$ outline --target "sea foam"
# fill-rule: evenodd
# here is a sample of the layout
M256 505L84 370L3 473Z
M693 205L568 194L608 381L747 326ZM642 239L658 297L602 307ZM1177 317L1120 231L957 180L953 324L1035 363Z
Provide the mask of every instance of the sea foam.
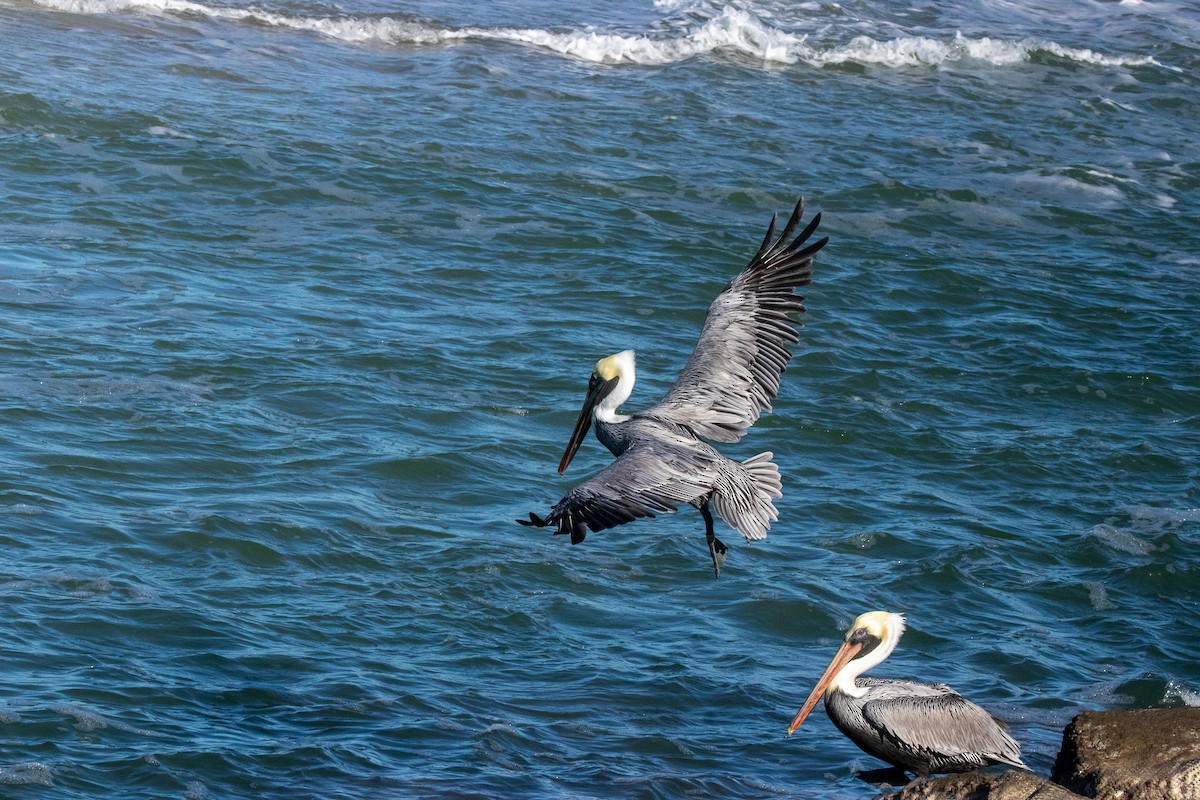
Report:
M35 0L44 7L71 13L155 13L235 21L246 21L278 28L312 32L344 42L423 45L469 40L516 43L596 64L664 65L718 52L736 53L769 64L787 65L801 63L819 67L852 63L889 67L923 67L973 60L996 67L1022 63L1039 54L1096 66L1163 66L1149 56L1109 56L1090 49L1066 47L1055 42L1033 38L1013 40L957 35L947 39L914 35L880 40L861 34L842 44L816 43L808 35L793 34L770 25L750 11L732 6L714 10L705 17L694 13L687 25L645 33L620 33L591 28L562 30L498 27L441 27L419 21L385 17L314 17L280 14L260 9L213 6L191 0Z
M33 785L54 786L53 774L47 765L39 762L29 762L10 766L0 767L0 784L12 785L35 784Z

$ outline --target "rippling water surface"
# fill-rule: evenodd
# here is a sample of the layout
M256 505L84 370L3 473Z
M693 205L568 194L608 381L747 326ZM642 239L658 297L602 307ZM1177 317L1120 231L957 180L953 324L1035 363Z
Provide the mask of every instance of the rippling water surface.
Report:
M877 766L818 715L789 740L783 730L853 617L871 607L906 612L912 627L881 673L946 681L1006 720L1036 771L1049 770L1065 723L1082 710L1200 703L1200 233L1200 13L1181 2L955 3L646 0L495 3L290 0L0 0L0 188L0 794L5 797L864 798L875 795L854 773ZM764 543L736 542L721 580L714 582L694 510L593 535L580 547L513 523L610 460L593 439L563 479L554 473L594 360L630 346L641 367L632 409L652 404L687 358L710 299L750 257L771 215L802 194L832 240L818 259L801 341L773 413L727 451L738 458L773 449L786 480L780 520Z

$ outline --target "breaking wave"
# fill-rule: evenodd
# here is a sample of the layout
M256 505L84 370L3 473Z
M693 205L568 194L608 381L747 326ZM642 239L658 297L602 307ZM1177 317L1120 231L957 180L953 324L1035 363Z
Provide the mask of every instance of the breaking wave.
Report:
M772 27L748 10L727 7L682 29L644 34L625 34L592 29L574 30L492 27L441 27L426 22L392 17L314 17L280 14L262 9L212 6L190 0L34 0L40 6L65 12L89 14L124 13L155 13L233 21L247 21L278 28L312 32L344 42L398 45L427 45L469 40L511 42L549 51L586 62L601 64L664 65L718 52L732 52L770 64L806 64L818 67L851 63L892 67L919 67L974 60L1000 66L1025 62L1039 53L1083 64L1106 66L1163 66L1148 56L1110 56L1085 48L1073 48L1037 38L1013 40L957 35L944 39L913 35L881 41L862 34L838 45L814 43L808 35L799 35Z

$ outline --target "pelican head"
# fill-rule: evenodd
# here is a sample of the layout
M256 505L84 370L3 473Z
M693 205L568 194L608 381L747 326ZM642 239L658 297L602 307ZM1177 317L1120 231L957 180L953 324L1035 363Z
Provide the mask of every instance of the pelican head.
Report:
M827 690L841 691L854 696L860 696L862 691L853 683L859 675L883 661L894 649L905 629L905 619L901 614L879 611L861 614L850 626L838 651L804 704L794 717L787 731L789 735L803 722Z
M593 418L608 422L615 422L620 420L615 411L631 394L635 379L635 353L631 350L625 350L598 361L591 375L583 406L573 430L565 453L557 471L562 475L576 453L592 423Z

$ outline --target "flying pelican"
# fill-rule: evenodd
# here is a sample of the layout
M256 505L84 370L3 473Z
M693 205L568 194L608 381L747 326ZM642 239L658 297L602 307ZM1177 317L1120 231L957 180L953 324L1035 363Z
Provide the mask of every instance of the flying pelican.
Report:
M617 458L611 465L567 493L544 518L532 513L520 523L540 527L557 526L556 534L569 534L573 545L583 541L588 530L598 531L690 504L698 508L705 522L707 543L717 578L728 549L715 535L712 510L748 540L761 540L778 516L772 500L781 496L781 477L769 451L739 462L727 458L703 440L737 442L765 410L769 412L790 353L786 347L799 341L790 313L806 310L794 289L811 283L812 256L827 243L827 237L804 246L821 221L818 213L793 240L804 210L801 198L777 239L774 215L758 252L711 304L695 350L671 389L655 407L627 416L616 411L630 397L635 381L635 354L629 349L599 360L590 379L583 407L557 471L563 475L594 421L597 437Z
M826 712L837 728L867 753L922 777L935 773L968 771L992 764L1003 764L1028 770L1020 758L1019 745L990 714L945 685L900 679L857 678L863 673L882 662L894 650L905 628L904 616L878 611L862 614L852 624L834 658L787 730L789 735L805 720L823 694Z

